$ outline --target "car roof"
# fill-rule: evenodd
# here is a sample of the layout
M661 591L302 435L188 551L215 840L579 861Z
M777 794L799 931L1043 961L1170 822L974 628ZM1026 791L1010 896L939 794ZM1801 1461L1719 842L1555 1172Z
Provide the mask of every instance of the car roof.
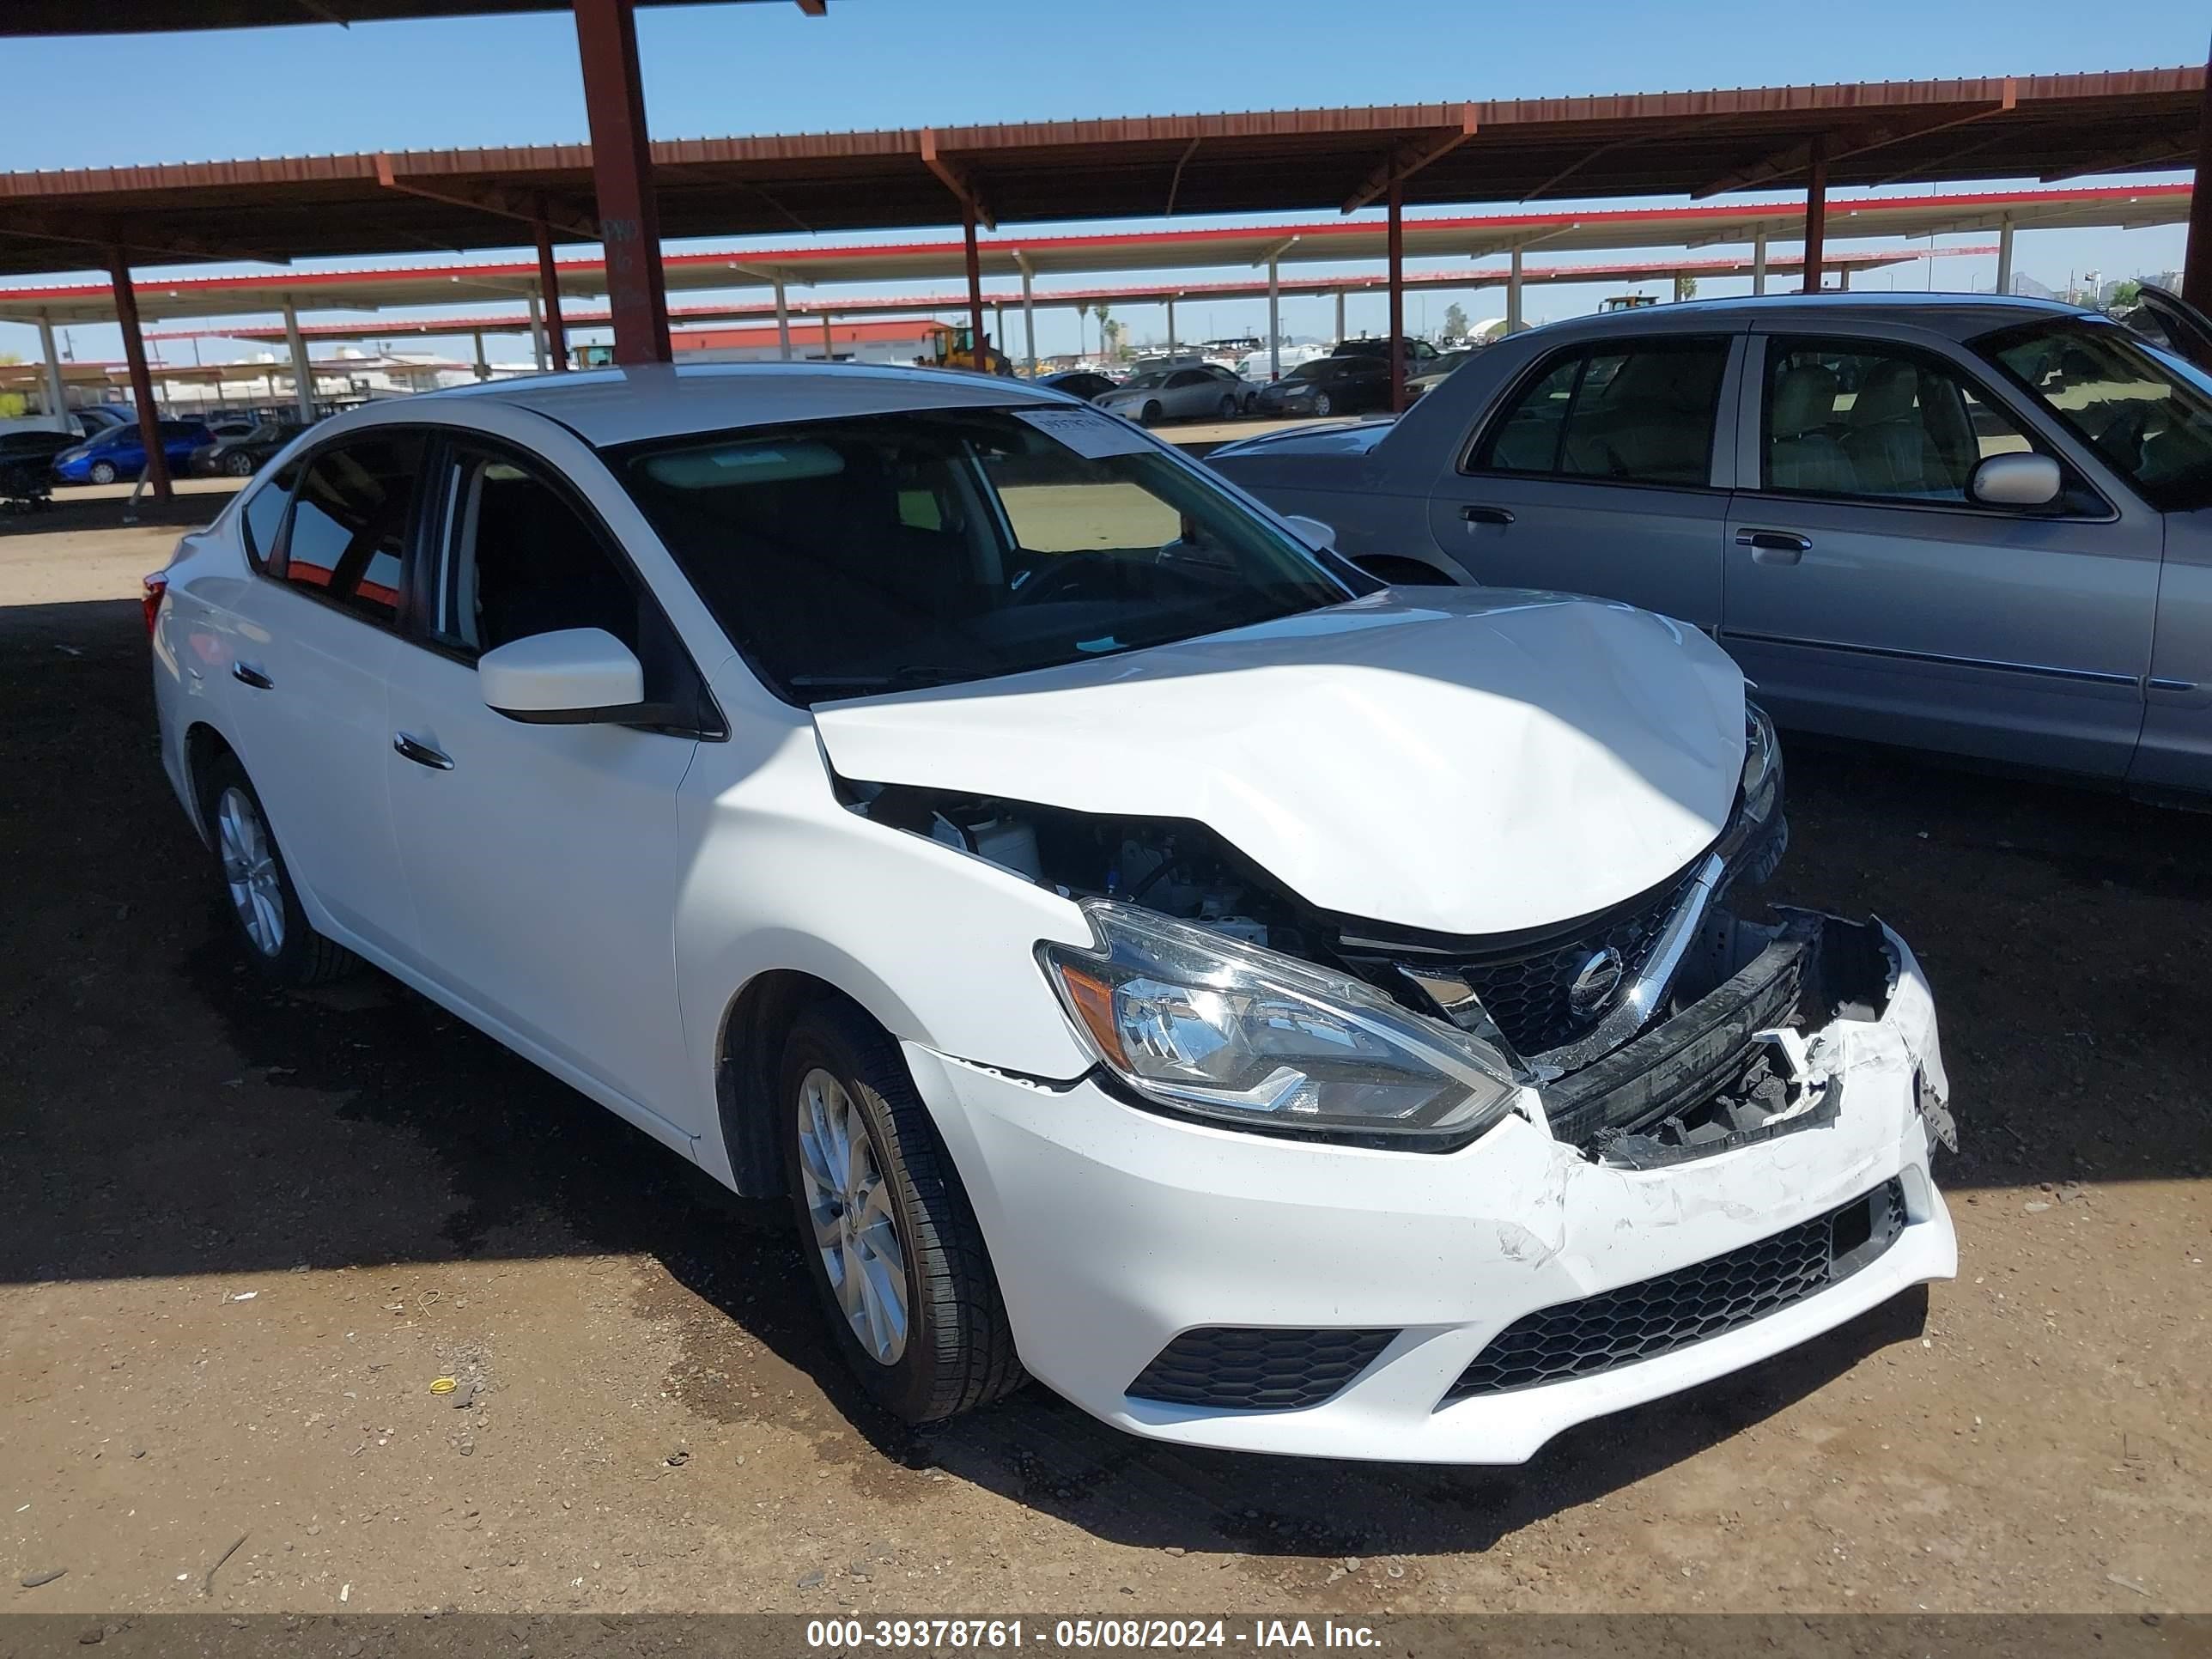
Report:
M419 401L440 404L481 398L532 410L565 424L594 446L607 447L645 439L874 413L1032 404L1089 405L1049 389L1012 380L970 373L848 365L715 363L617 367L494 381L425 393Z
M1615 310L1545 325L1542 332L1553 338L1570 332L1598 335L1678 327L1703 318L1735 331L1769 319L1803 327L1830 322L1909 324L1964 340L2007 325L2046 319L2099 315L2061 302L2014 296L1935 292L1831 292L1695 300Z

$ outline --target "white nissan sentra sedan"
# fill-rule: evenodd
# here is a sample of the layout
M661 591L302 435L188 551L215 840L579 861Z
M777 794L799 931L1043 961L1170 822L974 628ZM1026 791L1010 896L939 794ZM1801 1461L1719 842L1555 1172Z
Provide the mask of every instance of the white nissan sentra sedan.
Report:
M1466 1462L1520 1462L1564 1426L1742 1368L1956 1265L1930 1152L1953 1135L1930 994L1907 945L1882 926L1743 903L1783 852L1782 771L1772 731L1728 658L1698 633L1625 605L1530 592L1385 588L1144 431L1054 394L957 374L724 366L570 374L404 399L326 421L282 454L148 586L163 763L218 865L245 951L280 984L375 963L744 1194L787 1194L836 1340L877 1399L908 1421L939 1419L1037 1378L1110 1424L1163 1440L1285 1453Z

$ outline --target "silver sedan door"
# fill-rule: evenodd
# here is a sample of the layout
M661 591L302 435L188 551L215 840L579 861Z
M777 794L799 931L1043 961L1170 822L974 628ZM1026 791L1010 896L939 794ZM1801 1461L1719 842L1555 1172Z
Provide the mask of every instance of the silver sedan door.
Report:
M1695 333L1670 329L1572 343L1540 358L1496 400L1431 489L1431 530L1438 547L1486 585L1565 590L1621 599L1711 630L1720 623L1722 542L1733 474L1735 391L1745 335L1710 330Z
M2108 777L2125 775L2142 726L2162 535L2159 516L2120 491L2094 487L2045 431L1948 341L1840 325L1814 334L1760 329L1747 382L1738 489L1728 527L1722 638L1778 718L1809 729ZM1993 507L1971 499L1969 476L1987 455L2030 448L2055 455L2069 482L2057 503L2037 508Z

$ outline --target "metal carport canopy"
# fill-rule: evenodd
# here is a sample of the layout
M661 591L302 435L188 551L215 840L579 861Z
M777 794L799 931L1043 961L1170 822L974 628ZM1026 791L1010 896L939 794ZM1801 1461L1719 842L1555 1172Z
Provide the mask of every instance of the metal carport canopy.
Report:
M2181 167L2193 161L2205 70L2186 67L2081 75L1820 86L671 141L651 146L659 229L667 239L943 225L967 195L992 224L1174 215L1350 210L1378 200L1395 178L1407 205L1711 192L1802 184L1818 148L1830 187ZM82 268L85 246L120 246L134 261L277 259L511 246L541 213L565 240L595 240L591 149L568 145L268 159L0 175L0 274Z
M1050 276L1261 266L1273 255L1283 264L1380 261L1384 252L1385 227L1371 221L1337 219L1258 226L982 240L978 249L984 275ZM1498 214L1407 220L1403 229L1407 258L1483 258L1518 246L1549 255L1793 240L1802 227L1802 202L1762 201L1651 209ZM140 312L149 318L235 317L293 306L302 311L465 304L537 294L539 270L534 259L502 263L138 280ZM1869 198L1830 204L1832 235L1854 239L1913 238L2001 228L2136 228L2186 220L2192 187L2173 185ZM799 245L664 256L670 291L749 288L780 279L792 285L955 279L963 271L963 244L956 240L837 246ZM0 320L64 325L113 320L112 285L102 283L0 287ZM567 297L592 298L605 293L605 264L596 258L558 262L559 290ZM1656 273L1723 274L1717 266L1659 261ZM1778 257L1770 264L1777 275L1798 266ZM1083 295L1040 292L1049 304ZM1460 282L1504 279L1470 271ZM1187 291L1184 285L1161 284L1161 294Z

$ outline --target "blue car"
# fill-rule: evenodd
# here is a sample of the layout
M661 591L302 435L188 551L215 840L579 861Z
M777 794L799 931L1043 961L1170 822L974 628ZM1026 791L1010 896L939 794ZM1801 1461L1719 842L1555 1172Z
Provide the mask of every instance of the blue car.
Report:
M136 424L114 427L60 453L53 459L55 477L67 483L110 483L123 478L135 478L145 469L146 453L140 430ZM205 422L194 420L161 420L157 424L166 459L173 476L181 476L186 470L194 450L212 441Z

